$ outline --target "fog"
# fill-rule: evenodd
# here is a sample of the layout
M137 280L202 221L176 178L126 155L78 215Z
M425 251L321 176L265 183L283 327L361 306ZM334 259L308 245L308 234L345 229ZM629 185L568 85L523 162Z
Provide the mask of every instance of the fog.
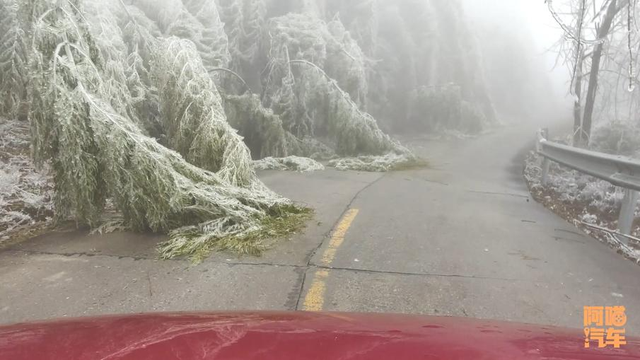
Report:
M515 71L526 71L533 77L547 82L537 87L528 95L535 97L527 99L541 105L530 109L529 117L524 114L518 119L539 122L543 124L552 121L565 121L570 124L570 114L574 98L569 95L570 71L558 57L556 45L563 35L563 31L555 21L550 13L546 3L541 0L501 0L485 1L463 0L466 14L476 29L488 29L492 30L491 34L498 34L509 35L521 43L521 58L525 63L515 63L513 67L496 72L493 76L509 76L504 72ZM482 30L477 33L480 47L489 51L509 51L505 49L487 47L487 43L496 40L483 36ZM520 87L537 86L533 84L513 84L514 87ZM503 52L495 56L511 57L514 55ZM500 103L501 98L494 98L496 102ZM492 83L495 79L489 77L488 81ZM494 55L485 53L485 57ZM490 64L486 64L489 69Z

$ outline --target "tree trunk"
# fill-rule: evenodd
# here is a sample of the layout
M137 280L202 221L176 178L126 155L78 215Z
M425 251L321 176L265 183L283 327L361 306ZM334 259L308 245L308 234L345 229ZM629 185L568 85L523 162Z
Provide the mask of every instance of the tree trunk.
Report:
M591 70L589 78L588 90L585 102L585 106L584 115L582 123L582 131L580 131L579 146L587 146L590 138L595 101L598 83L598 79L604 43L601 42L596 45L592 57ZM597 38L599 39L603 39L608 36L610 30L615 17L622 7L618 7L618 0L612 0L607 10L603 23L598 31Z
M583 134L582 125L582 113L581 102L582 79L583 77L581 73L582 71L582 56L581 56L578 64L576 73L574 93L575 97L574 104L574 109L573 113L574 117L574 123L573 146L580 146L581 140L581 134Z
M577 37L578 41L576 44L576 60L573 77L574 93L575 98L574 103L574 122L573 145L578 147L580 144L580 135L582 132L582 110L581 106L582 102L582 81L583 75L584 49L581 42L582 36L582 31L586 8L586 1L584 0L581 3L579 23L578 22Z

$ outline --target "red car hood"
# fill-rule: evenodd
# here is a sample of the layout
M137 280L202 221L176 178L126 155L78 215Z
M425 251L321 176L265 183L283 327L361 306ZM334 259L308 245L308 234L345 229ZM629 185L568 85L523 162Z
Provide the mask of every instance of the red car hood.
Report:
M478 320L437 317L367 314L290 312L286 313L253 312L249 313L185 313L102 317L15 325L0 327L0 359L22 360L63 359L67 360L86 359L176 359L189 360L212 359L293 359L298 360L315 359L504 359L640 359L640 339L627 337L627 344L618 349L609 348L599 349L594 343L591 348L585 349L582 331L540 326Z

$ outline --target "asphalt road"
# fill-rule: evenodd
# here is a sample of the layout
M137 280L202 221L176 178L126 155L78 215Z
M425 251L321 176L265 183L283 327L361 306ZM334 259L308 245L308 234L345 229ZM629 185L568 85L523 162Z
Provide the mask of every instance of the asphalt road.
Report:
M640 334L640 267L621 257L605 245L585 235L531 199L521 176L523 156L531 145L533 128L505 128L475 139L444 141L411 140L410 145L432 162L429 169L381 174L329 170L309 174L265 172L259 175L272 189L316 209L316 216L305 231L288 241L281 241L260 258L216 254L197 267L181 260L158 261L155 247L161 236L130 234L89 235L81 232L51 233L0 251L0 323L98 314L192 310L311 310L413 313L495 319L583 328L582 308L587 305L625 305L628 311L627 334Z

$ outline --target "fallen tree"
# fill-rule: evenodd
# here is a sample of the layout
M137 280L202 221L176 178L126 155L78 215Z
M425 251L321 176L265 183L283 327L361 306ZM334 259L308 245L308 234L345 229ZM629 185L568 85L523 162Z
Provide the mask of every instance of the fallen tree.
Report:
M232 249L246 254L260 251L260 241L269 236L285 234L300 227L308 210L300 208L269 190L257 178L252 168L249 152L236 133L226 122L217 92L193 44L183 40L169 39L147 44L154 59L154 80L161 93L159 108L163 126L167 129L167 140L178 152L167 148L145 134L138 124L129 117L126 108L113 107L111 97L118 82L109 81L109 73L99 55L104 52L89 29L80 1L63 1L53 4L43 0L30 0L24 3L34 15L29 67L30 79L29 99L34 156L38 163L51 162L54 176L56 217L60 218L73 217L79 225L99 227L107 198L111 199L117 210L123 215L122 224L128 229L168 232L169 240L160 247L163 256L201 255L213 249ZM125 95L120 100L133 101Z

